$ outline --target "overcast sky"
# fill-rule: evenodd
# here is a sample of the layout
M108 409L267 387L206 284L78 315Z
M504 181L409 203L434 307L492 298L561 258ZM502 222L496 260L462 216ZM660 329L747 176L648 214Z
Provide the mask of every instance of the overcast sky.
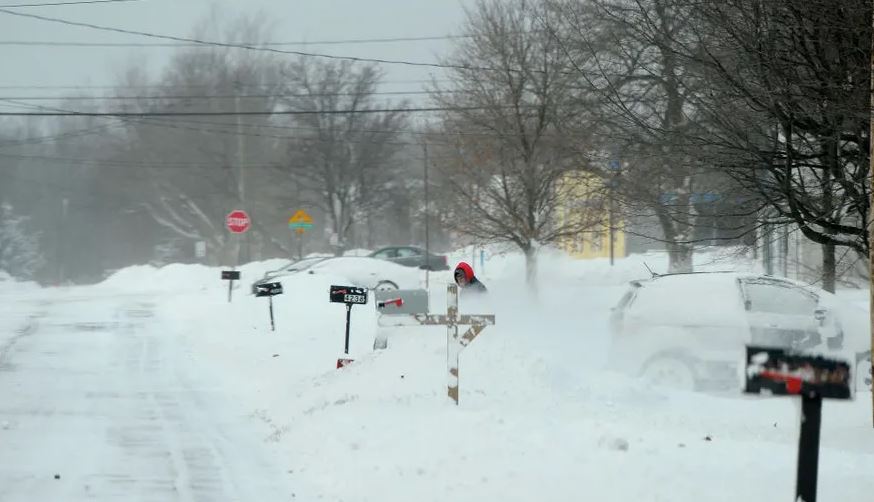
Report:
M190 36L194 26L209 13L211 6L216 5L230 18L242 12L264 11L274 24L274 40L280 42L434 36L458 33L464 16L463 5L471 4L470 0L141 0L131 2L10 9L15 11L165 35ZM95 42L155 43L163 41L132 35L118 34L30 19L0 13L0 88L0 95L53 95L65 91L36 88L42 86L112 85L119 70L127 60L142 62L155 72L163 65L172 49L160 48L114 48L1 45L10 41ZM289 48L332 54L432 62L451 47L449 41L417 41L397 43L322 45ZM387 65L387 80L420 80L435 74L435 69ZM405 90L419 88L419 83L391 83L387 90ZM58 0L0 0L0 4L53 2ZM8 89L19 85L23 89Z

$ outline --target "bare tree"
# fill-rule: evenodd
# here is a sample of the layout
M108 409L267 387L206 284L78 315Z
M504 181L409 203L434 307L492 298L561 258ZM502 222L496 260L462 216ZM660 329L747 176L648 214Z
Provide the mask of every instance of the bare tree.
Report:
M584 3L577 0L544 0L555 15L540 27L551 33L570 59L570 65L582 87L599 96L601 127L599 131L605 155L622 164L621 184L617 185L617 194L622 197L626 211L630 214L652 214L658 219L669 256L669 272L691 271L694 237L699 217L696 200L709 188L703 177L704 169L697 151L688 147L683 135L694 128L696 120L688 99L700 86L700 79L676 56L677 44L687 38L690 18L681 6L689 2L674 0L593 0Z
M32 279L44 262L43 254L39 244L39 236L27 227L27 218L16 214L11 204L5 203L0 203L0 271L4 271L14 277L25 279Z
M703 95L699 108L708 110L714 127L707 128L725 144L719 162L737 178L766 197L774 212L795 222L805 237L823 246L823 283L826 290L834 291L837 270L836 247L847 247L858 253L868 253L869 165L871 3L860 0L763 2L758 0L734 0L720 4L696 6L693 11L708 35L698 37L704 50L686 56L699 63L718 89L735 96L748 111L729 118L714 109L727 107L724 101Z
M540 29L539 18L548 13L535 4L521 0L505 1L481 0L468 12L464 32L468 35L446 62L452 65L450 89L435 89L433 99L442 105L456 109L445 114L441 126L443 159L437 164L443 172L445 198L452 203L444 223L457 232L488 242L511 242L526 255L526 274L529 284L534 284L536 276L536 253L540 245L553 243L591 228L600 222L599 211L579 211L566 215L558 215L558 208L580 187L572 188L573 183L560 183L586 166L561 132L572 123L586 122L585 110L578 108L572 77L567 71L564 53L552 37ZM598 186L593 184L590 199L599 200ZM587 135L574 139L585 144Z
M374 93L383 74L373 65L355 65L350 62L324 62L301 59L284 65L285 92L289 97L282 102L286 108L307 113L292 116L291 123L299 132L287 144L287 162L283 167L287 175L302 185L317 206L329 217L332 232L338 239L335 250L338 254L349 246L356 222L365 229L370 218L380 218L380 213L389 203L389 191L397 172L397 155L403 145L397 139L406 120L398 112L374 113L368 111L381 107Z
M224 215L234 208L246 208L253 217L253 227L248 234L269 243L271 231L265 228L264 221L283 219L270 210L277 205L259 206L258 188L277 184L263 182L270 174L270 165L275 162L275 139L263 131L270 118L258 117L225 116L212 118L173 117L128 119L123 122L125 136L113 153L116 161L129 162L133 159L150 167L138 169L133 168L117 174L126 178L119 185L130 189L134 200L167 232L168 239L181 241L193 247L194 241L205 241L210 251L211 262L232 264L249 258L248 239L240 249L224 228ZM230 48L198 47L178 51L158 82L161 90L152 93L152 97L128 102L129 111L216 111L234 113L251 111L270 112L276 105L277 61L270 55ZM229 23L221 23L215 11L195 32L203 37L253 41L266 40L269 34L264 28L264 20L258 17L242 17ZM134 66L123 77L118 94L130 95L129 85L140 87L151 80Z

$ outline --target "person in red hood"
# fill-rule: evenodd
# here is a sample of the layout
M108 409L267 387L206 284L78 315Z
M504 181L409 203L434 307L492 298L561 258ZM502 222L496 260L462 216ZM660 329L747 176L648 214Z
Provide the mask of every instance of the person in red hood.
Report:
M472 267L467 262L460 262L456 267L454 273L454 278L456 283L461 289L466 290L485 293L487 290L486 286L476 278Z

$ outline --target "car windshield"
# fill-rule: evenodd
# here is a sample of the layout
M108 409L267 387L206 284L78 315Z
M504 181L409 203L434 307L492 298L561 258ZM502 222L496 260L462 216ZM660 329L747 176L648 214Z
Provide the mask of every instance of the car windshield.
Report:
M304 259L293 262L291 262L285 267L281 270L294 271L305 270L320 262L328 258L319 257L315 258Z
M0 502L589 502L736 502L815 501L855 502L874 501L874 399L871 388L872 117L874 113L874 0L0 0Z
M741 291L736 278L722 274L712 275L682 275L662 277L651 281L642 282L635 296L627 308L630 314L651 323L668 325L697 326L718 326L739 324L743 322L741 308Z

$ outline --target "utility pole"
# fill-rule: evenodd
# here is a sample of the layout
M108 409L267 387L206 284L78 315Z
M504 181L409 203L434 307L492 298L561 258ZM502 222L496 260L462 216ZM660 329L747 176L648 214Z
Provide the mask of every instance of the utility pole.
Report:
M874 221L874 121L870 121L874 110L874 32L872 32L871 55L870 90L869 97L870 101L869 116L869 169L872 176L869 191L869 216L868 220L869 244L869 269L870 311L871 345L869 355L872 372L874 374L874 253L871 249L871 243L874 242L874 227L872 227L872 221ZM872 426L874 426L874 391L872 391ZM871 24L873 30L874 28L874 8L872 8L872 15Z
M68 234L67 227L67 218L69 210L69 198L63 197L61 201L61 213L59 221L57 252L57 262L58 266L57 279L57 285L61 286L66 279L65 263L67 258L66 249L68 245L65 238Z
M789 238L788 225L781 225L780 248L781 262L780 260L782 278L788 278L789 274L788 260L789 258Z
M609 163L610 173L610 178L608 182L608 214L609 254L611 268L614 264L615 258L615 218L614 214L615 210L615 192L619 181L619 177L621 166L621 161L619 157L618 151L614 151Z
M430 289L429 288L430 260L430 226L429 183L429 164L427 142L423 142L424 180L424 198L425 212L424 216L425 220L425 236L426 268L426 290Z
M613 189L611 186L610 191L608 215L609 233L609 249L610 265L613 266L614 264L614 259L615 255L614 251L615 231L614 218L613 195Z
M235 94L235 104L237 139L238 167L238 174L237 178L238 184L237 188L238 192L238 196L243 210L249 210L245 206L245 180L244 175L245 149L245 143L242 131L242 127L240 111L240 95L242 91L241 81L237 81L237 91ZM247 232L239 236L238 265L242 265L243 262L248 262L250 258L249 253L249 236L252 232Z

